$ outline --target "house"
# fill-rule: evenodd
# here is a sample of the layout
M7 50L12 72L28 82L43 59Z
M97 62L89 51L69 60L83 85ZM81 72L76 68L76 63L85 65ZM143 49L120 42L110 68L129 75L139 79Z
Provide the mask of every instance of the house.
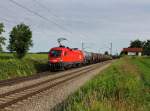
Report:
M138 55L136 56L141 56L143 51L143 48L123 48L123 53L127 55L133 56Z

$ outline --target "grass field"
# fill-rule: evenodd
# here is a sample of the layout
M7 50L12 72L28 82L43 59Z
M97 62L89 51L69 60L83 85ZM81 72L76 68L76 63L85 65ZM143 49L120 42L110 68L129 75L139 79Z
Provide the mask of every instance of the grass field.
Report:
M124 57L114 63L107 69L102 72L92 80L91 80L75 93L70 96L59 109L62 111L150 111L150 58L148 57L143 57L139 58L135 57Z
M21 60L17 59L13 56L13 54L4 53L0 53L0 80L8 79L18 77L24 76L28 76L36 73L48 70L48 55L46 54L27 54L25 58Z

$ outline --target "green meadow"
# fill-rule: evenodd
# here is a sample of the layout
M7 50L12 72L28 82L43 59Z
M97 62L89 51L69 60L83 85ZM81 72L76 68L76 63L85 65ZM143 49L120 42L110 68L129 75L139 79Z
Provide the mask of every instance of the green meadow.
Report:
M14 55L9 53L0 53L0 80L8 79L13 78L19 77L32 75L40 72L47 71L48 69L48 55L46 54L27 54L24 58L20 60L14 57Z
M150 111L150 57L124 57L120 59L115 61L110 67L106 69L98 75L88 82L81 88L76 92L70 96L68 98L59 108L59 110L64 111Z

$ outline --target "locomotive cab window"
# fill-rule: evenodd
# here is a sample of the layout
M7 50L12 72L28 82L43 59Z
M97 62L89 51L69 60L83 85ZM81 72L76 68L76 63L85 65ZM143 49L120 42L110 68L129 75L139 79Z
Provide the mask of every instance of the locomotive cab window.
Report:
M60 57L62 52L61 50L53 50L50 52L50 56L53 57Z
M67 52L64 52L64 56L67 56Z

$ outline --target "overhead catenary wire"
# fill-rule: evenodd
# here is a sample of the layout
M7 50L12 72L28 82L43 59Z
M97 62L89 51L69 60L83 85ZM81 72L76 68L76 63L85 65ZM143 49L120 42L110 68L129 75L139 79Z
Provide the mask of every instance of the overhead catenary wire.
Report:
M8 25L13 26L18 24L19 23L23 23L25 22L18 21L15 19L16 20L12 19L9 19L11 18L0 15L0 22L5 23Z
M46 17L39 13L35 11L34 11L27 7L21 4L14 0L9 0L10 2L23 9L27 11L28 12L32 13L33 15L37 16L45 21L50 22L48 23L52 23L60 29L62 30L62 32L58 32L63 36L66 32L69 33L71 35L73 35L73 32L64 27L53 20L49 19L51 18ZM81 34L77 34L82 38L83 41L87 36L84 35L80 33ZM58 18L58 16L54 15L54 16ZM44 9L44 6L43 7Z
M57 23L46 17L40 14L39 13L32 10L17 2L13 0L9 0L9 1L17 6L22 8L31 13L37 16L46 21L50 23L52 23L60 29L69 33L72 34L72 33L73 32L69 31ZM61 33L64 34L64 32Z
M0 23L6 23L8 25L13 26L18 24L18 22L13 20L9 20L5 18L0 16ZM23 23L25 22L21 22L19 23ZM28 26L31 27L31 25Z
M44 5L37 1L38 0L32 0L39 5L41 7L45 9L50 13L51 13L51 15L57 18L59 18L59 16L53 13L52 12L51 10Z
M61 17L53 13L52 12L52 11L44 5L37 0L32 0L41 7L48 11L52 16L59 19L59 20L63 20L59 18ZM78 35L84 38L87 37L85 35L81 34ZM70 32L72 32L71 30Z

